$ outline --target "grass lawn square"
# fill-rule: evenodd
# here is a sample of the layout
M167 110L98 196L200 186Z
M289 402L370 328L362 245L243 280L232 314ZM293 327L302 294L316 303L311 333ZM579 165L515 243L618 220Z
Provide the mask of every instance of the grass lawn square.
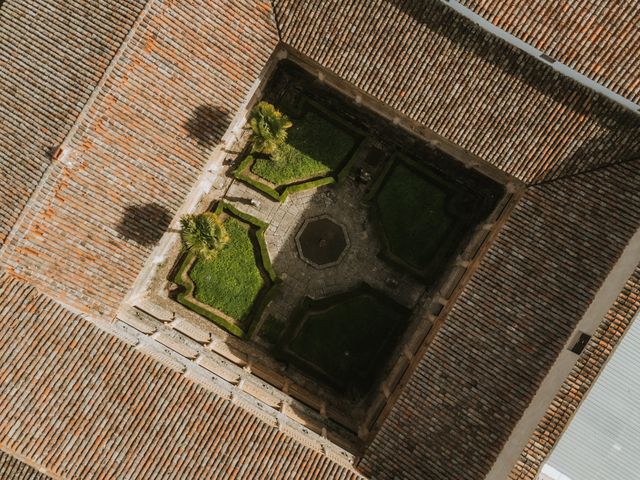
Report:
M392 169L375 199L375 203L389 251L395 256L415 270L424 272L428 278L436 275L449 256L457 247L467 229L471 212L473 208L473 197L464 191L455 191L455 186L434 174L419 171L410 167L403 162L398 162Z
M258 266L248 225L232 217L227 217L225 224L230 238L229 242L214 259L209 261L197 260L190 271L189 276L195 285L194 295L196 299L219 310L233 318L239 320L245 318L250 312L255 301L265 284L265 280Z
M341 126L332 122L327 118L314 110L308 110L302 117L294 120L294 124L289 131L287 143L271 157L257 157L251 169L252 173L278 186L285 185L300 181L326 176L337 169L348 157L356 145L357 140Z
M406 326L409 313L401 306L368 293L363 293L355 296L347 295L347 299L339 299L332 305L324 306L332 301L331 298L311 303L310 308L302 319L302 325L288 345L289 350L302 360L300 367L305 369L305 364L311 365L338 388L342 390L354 388L358 391L364 391L370 387L396 341Z

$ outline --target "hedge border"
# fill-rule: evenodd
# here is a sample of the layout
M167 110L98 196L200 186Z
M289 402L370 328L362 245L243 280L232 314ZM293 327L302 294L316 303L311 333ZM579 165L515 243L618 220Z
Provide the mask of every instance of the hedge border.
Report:
M175 276L172 280L184 289L177 294L177 301L194 312L206 318L235 336L242 338L247 338L251 336L265 308L274 297L281 285L281 280L277 275L272 265L264 237L268 224L242 211L223 201L216 203L215 213L220 214L226 211L230 215L256 228L255 233L255 239L257 243L261 267L267 275L270 285L262 288L247 317L248 321L245 329L203 308L190 299L194 299L195 284L188 276L187 268L191 265L194 255L190 254L185 255ZM188 281L183 281L183 274L187 277Z
M351 155L339 170L331 172L325 176L312 178L301 182L273 188L268 183L259 180L248 174L256 158L248 152L245 157L233 173L234 177L279 202L284 202L289 195L305 190L342 182L349 174L355 162L366 154L370 147L370 140L365 131L358 127L353 125L327 109L317 102L304 95L300 102L302 111L308 104L335 123L339 124L353 133L356 137L360 137L360 142ZM277 188L282 188L281 193Z
M328 296L316 299L306 296L299 303L290 316L285 329L281 335L278 343L275 347L276 355L288 361L293 361L297 368L301 368L299 362L306 366L303 370L311 371L316 376L339 390L344 387L337 384L339 383L319 367L305 360L288 347L297 334L306 315L311 311L321 311L341 304L364 295L371 297L386 304L396 311L405 315L404 324L400 327L395 340L387 345L388 352L395 348L395 343L399 339L410 323L412 309L405 306L393 299L386 293L373 287L365 282L359 282L354 288Z
M173 280L178 285L184 289L177 294L177 300L180 304L211 321L235 336L242 337L246 334L243 329L237 325L223 318L193 302L194 297L195 285L189 278L186 282L182 279L184 274L188 279L188 273L186 270L191 264L194 258L194 254L187 254L182 262L180 267Z
M389 159L388 165L376 180L374 187L367 193L366 200L371 203L372 216L381 237L383 246L381 256L405 271L428 283L435 281L447 267L453 254L449 255L446 261L434 267L430 265L422 269L416 267L407 262L392 251L380 214L376 198L383 188L391 172L398 164L403 163L409 168L418 171L422 175L443 185L448 192L449 203L455 194L455 188L439 175L405 154L397 152ZM449 231L446 238L450 238L458 232L464 232L465 228L459 221Z

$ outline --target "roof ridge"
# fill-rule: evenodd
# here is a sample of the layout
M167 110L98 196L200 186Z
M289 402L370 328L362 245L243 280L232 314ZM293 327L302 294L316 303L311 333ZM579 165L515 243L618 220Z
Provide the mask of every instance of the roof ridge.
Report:
M278 0L269 0L269 4L271 5L271 9L274 22L278 36L278 38L279 42L283 42L282 32L280 26L278 15L276 12L276 1Z
M53 476L48 472L41 471L41 467L37 467L34 462L6 447L0 448L0 478L14 479L18 478L22 480L60 480L59 476ZM2 4L2 0L0 0L0 5Z
M602 95L615 102L637 115L640 115L640 105L636 102L622 95L617 93L610 88L558 60L551 57L529 43L510 33L456 0L439 0L444 4L459 14L472 21L482 29L490 34L499 38L553 69L562 75L575 81L595 92Z

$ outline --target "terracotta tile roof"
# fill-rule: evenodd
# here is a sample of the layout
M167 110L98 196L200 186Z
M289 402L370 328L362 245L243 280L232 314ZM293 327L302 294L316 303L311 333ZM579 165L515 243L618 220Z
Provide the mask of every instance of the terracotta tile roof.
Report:
M63 0L12 0L4 3L0 11L0 115L0 224L0 247L51 160L52 151L62 142L142 8L144 1L97 2L93 1L70 2Z
M277 35L269 4L249 0L232 6L212 0L203 8L187 4L153 3L70 142L73 167L59 162L52 167L15 237L2 254L2 261L62 301L78 308L111 315L129 288L155 242L186 195L210 153L251 88L276 45ZM554 178L628 158L640 144L640 117L627 115L615 105L559 77L458 18L450 10L434 3L424 10L382 2L359 8L349 0L335 4L310 3L307 9L290 0L276 2L280 29L288 43L425 125L508 172L528 181ZM166 222L146 223L150 210ZM507 91L515 93L508 101L494 102ZM436 103L417 108L423 99ZM319 27L308 30L314 20Z
M48 480L50 477L39 472L30 466L21 462L14 457L4 452L0 451L0 480Z
M631 322L640 309L640 264L627 283L603 321L585 348L578 361L557 394L522 453L509 478L513 480L533 480L556 442L599 374L613 350Z
M244 0L237 2L152 0L117 63L69 142L69 156L52 166L12 240L5 245L0 261L12 274L0 280L0 364L13 367L0 372L0 406L0 449L14 451L64 477L161 478L353 478L353 474L229 402L187 380L70 311L113 314L169 220L180 205L236 111L251 90L279 40L269 3ZM286 43L407 116L521 180L532 183L487 252L419 362L360 465L379 480L398 478L482 478L567 338L640 221L640 160L632 160L640 147L640 121L611 102L562 77L470 24L437 2L280 0L275 3L280 30ZM19 200L2 218L6 233L47 164L35 150L21 150L28 140L6 146L23 156L9 177L41 172L8 187ZM27 113L10 124L22 139L36 138ZM73 115L66 113L53 138L59 143L88 96L88 91ZM10 1L2 6L0 16L22 4ZM38 122L47 121L47 110L33 110Z
M229 401L215 395L107 333L38 292L34 288L6 275L0 275L0 364L14 366L0 375L0 448L9 449L41 465L54 476L87 480L94 478L160 478L183 479L208 478L233 479L355 479L360 477L351 471L334 463L321 453L308 448Z
M533 183L560 177L629 158L640 151L640 117L554 71L537 60L484 31L437 0L320 1L275 0L275 8L283 40L297 50L361 89L470 152L524 181Z
M246 0L241 2L154 2L139 26L71 142L73 167L57 162L45 180L33 206L26 215L18 236L6 245L5 262L55 296L81 309L112 313L132 283L150 251L150 247L161 235L193 184L212 151L247 95L277 43L277 35L269 3ZM51 278L61 279L52 286Z
M436 479L484 478L518 420L614 263L640 224L640 160L529 189L525 194L483 258L422 358L367 452L361 465L365 473L379 480L392 479L395 474L404 479Z
M637 53L640 49L640 3L636 1L582 0L560 3L547 0L511 0L507 1L487 0L460 0L460 3L473 10L496 25L537 48L546 54L606 86L621 95L636 102L640 102L640 57Z

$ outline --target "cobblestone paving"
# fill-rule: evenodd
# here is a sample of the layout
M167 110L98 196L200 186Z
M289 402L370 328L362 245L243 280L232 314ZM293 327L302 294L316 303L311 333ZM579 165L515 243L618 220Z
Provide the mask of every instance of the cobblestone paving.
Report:
M391 297L408 307L414 308L426 288L408 275L389 265L377 256L381 249L381 242L373 224L369 221L368 206L362 202L363 189L349 178L344 183L298 193L289 197L282 203L274 201L248 186L236 181L231 186L227 193L225 200L240 209L268 223L265 238L273 265L284 284L279 297L274 300L266 312L286 320L304 296L318 298L352 289L363 281L375 288L384 291ZM295 241L295 237L305 220L325 214L345 227L350 243L348 250L338 265L322 269L311 266L300 258ZM252 199L260 202L257 206L250 203Z

